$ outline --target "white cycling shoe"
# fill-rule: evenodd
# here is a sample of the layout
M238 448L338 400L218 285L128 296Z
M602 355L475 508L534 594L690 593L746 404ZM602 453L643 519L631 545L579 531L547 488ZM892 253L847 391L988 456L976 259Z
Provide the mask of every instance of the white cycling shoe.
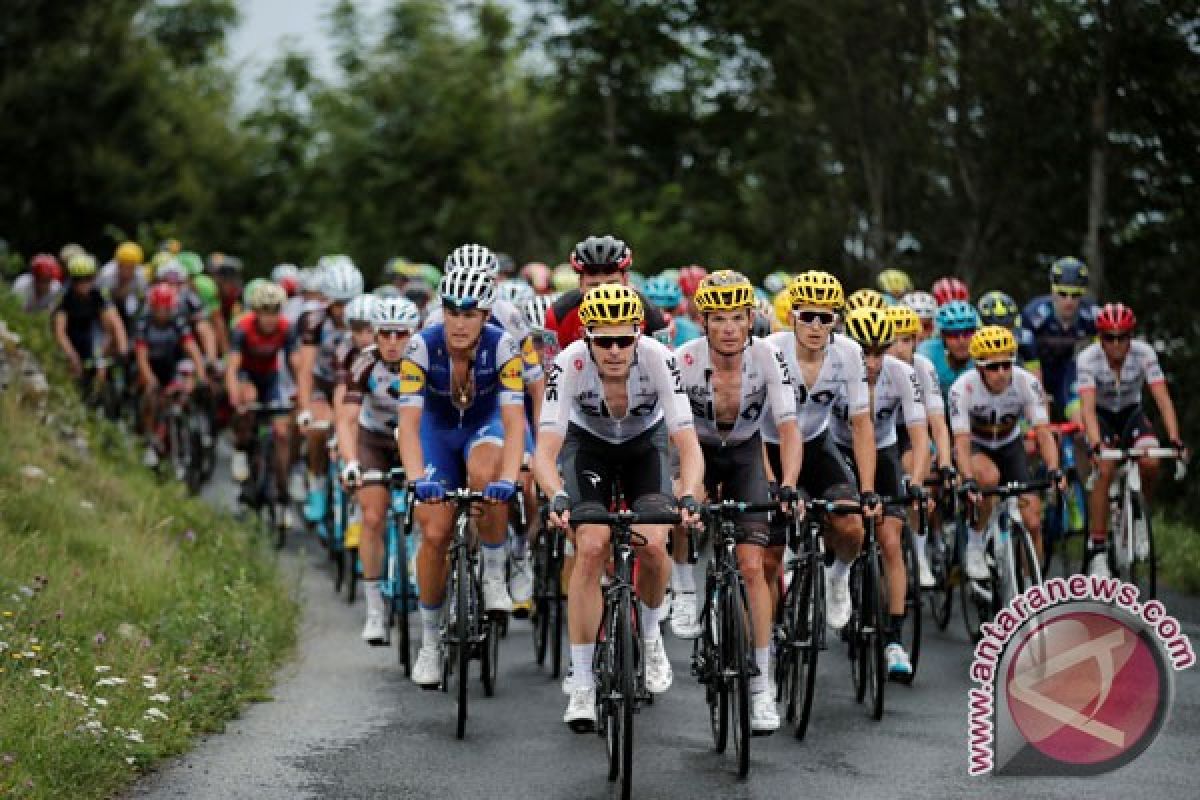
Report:
M751 693L750 700L750 722L751 730L754 735L770 735L779 729L781 723L774 699L774 693L769 691Z
M1100 550L1093 553L1089 559L1087 573L1092 576L1103 578L1107 578L1111 577L1111 572L1109 568L1107 550Z
M985 545L982 541L975 543L968 541L965 554L965 569L967 576L971 579L980 581L989 579L990 574L986 559Z
M935 587L936 583L934 576L929 565L927 556L923 550L918 549L916 554L918 565L919 581L921 589L930 589Z
M512 603L519 616L521 612L528 613L532 605L533 579L532 565L528 557L524 558L514 559L508 585Z
M142 462L144 467L151 469L155 469L159 463L159 457L156 449L151 445L147 445L144 450Z
M361 635L363 640L373 646L382 646L388 644L386 626L384 620L384 616L382 611L371 610L367 612L365 624Z
M230 469L232 478L235 482L242 483L249 479L249 466L247 454L243 451L235 450L232 455Z
M671 686L673 682L673 671L665 650L663 641L661 637L652 642L643 640L645 655L645 680L647 690L653 694L661 694L666 692Z
M696 596L694 592L677 592L674 596L671 619L670 623L672 632L677 638L685 640L693 640L699 637L701 633L701 627L697 619L697 609Z
M912 678L912 666L908 655L900 643L889 643L885 649L885 659L889 678L906 682Z
M594 731L596 723L596 713L595 709L596 695L596 690L593 686L585 688L576 688L571 691L568 705L563 720L575 733L586 733Z
M415 684L425 689L436 689L441 683L442 661L442 654L440 646L436 644L424 644L418 651L417 658L412 671L412 679Z
M843 629L849 621L851 614L851 601L848 584L849 574L840 580L834 576L832 570L827 570L825 574L826 592L826 620L829 627L835 630Z
M484 607L487 612L493 612L512 613L514 605L512 598L509 593L508 586L503 578L495 578L488 576L482 581L482 590Z

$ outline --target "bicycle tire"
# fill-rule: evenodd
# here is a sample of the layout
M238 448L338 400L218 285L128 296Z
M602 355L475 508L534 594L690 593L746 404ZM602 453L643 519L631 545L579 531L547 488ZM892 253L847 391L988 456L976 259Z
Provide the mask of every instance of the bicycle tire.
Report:
M561 559L550 558L550 608L553 616L550 622L551 629L550 646L552 650L552 678L557 680L561 676L564 647L563 642L563 636L565 628L564 617L564 598L561 585L562 564ZM556 549L561 555L562 549L560 540ZM560 531L554 534L557 538L563 535Z
M734 744L738 778L748 775L751 733L749 711L749 665L754 654L748 652L747 631L746 625L751 616L744 586L738 576L723 588L725 611L722 616L727 629L723 644L725 652L723 659L729 673L728 687L730 728Z
M824 613L824 563L816 552L809 555L809 567L807 571L804 605L800 605L800 623L805 643L797 655L796 682L797 704L794 734L796 739L803 740L810 722L818 662L825 622Z
M884 655L883 632L883 612L882 575L878 547L870 547L865 555L864 596L865 604L863 619L865 669L868 709L870 715L875 721L882 720L887 676Z
M637 670L638 666L635 654L633 610L631 600L631 590L622 591L618 604L618 640L620 644L620 671L619 678L621 694L621 733L620 794L621 800L628 800L632 794L634 715L638 691Z
M798 652L797 642L799 635L795 621L797 617L795 607L801 596L801 583L805 580L797 558L796 564L791 569L791 577L786 589L782 591L775 610L774 649L774 664L776 680L776 701L782 704L784 709L784 720L790 724L795 720L796 700L793 688L795 681L795 664Z
M1014 532L1020 534L1013 538L1015 565L1016 588L1018 593L1024 593L1034 586L1042 583L1043 579L1041 568L1041 560L1035 551L1031 535L1023 524L1017 519Z
M711 563L705 576L705 605L701 612L702 624L702 634L699 646L709 712L710 728L713 736L715 753L723 754L727 748L729 711L729 701L722 646L724 639L722 627L721 611L716 607L713 599L716 595L716 577Z
M533 601L531 611L530 626L534 650L535 663L540 667L544 666L549 636L550 600L548 590L549 550L546 539L551 534L544 530L533 545Z
M620 662L617 639L615 634L618 605L606 598L602 628L598 634L598 644L594 661L597 678L597 700L598 710L597 719L605 740L608 763L607 780L614 783L620 774L621 738L621 720L616 688L617 666Z
M866 691L866 659L864 649L865 642L862 630L864 624L863 609L865 586L863 560L861 556L851 564L850 575L851 615L844 632L847 641L852 683L856 703L864 703Z
M1135 526L1135 530L1131 532L1133 552L1129 566L1129 581L1139 589L1141 598L1156 599L1156 590L1157 570L1152 521L1148 508L1140 492L1131 492L1130 500L1133 507L1130 517ZM1138 559L1136 553L1136 525L1139 519L1145 524L1147 543L1147 555L1145 559Z
M945 631L950 620L956 583L958 578L954 562L954 546L947 547L944 529L931 530L927 538L927 556L935 581L935 586L929 593L931 615L939 630Z
M485 696L490 697L494 695L498 673L497 672L499 645L499 640L503 636L508 614L498 614L489 615L485 612L482 591L482 561L480 559L472 576L475 601L472 618L472 633L473 641L478 643L480 663L480 674Z
M455 586L458 608L455 628L456 650L456 706L457 710L456 737L461 740L465 737L465 728L468 715L468 685L472 630L471 621L478 610L472 608L473 598L473 589L469 555L462 549L457 555L455 566ZM466 528L468 517L464 513L456 523L455 546L465 547L468 534Z
M198 495L205 480L204 473L203 433L199 423L200 416L198 410L193 407L189 406L189 415L186 427L188 434L188 456L185 482L189 493L194 496Z
M904 524L901 535L901 545L906 577L905 608L905 616L901 631L901 639L909 656L912 672L897 681L910 686L916 676L921 652L922 612L920 578L913 534L909 526Z
M411 677L411 647L409 623L410 606L409 599L407 539L401 527L401 522L393 512L392 533L396 538L395 556L397 561L392 576L392 602L396 612L395 620L397 633L398 661L402 668L406 677Z
M346 603L352 605L356 602L356 595L358 579L358 549L355 547L348 547L343 549L342 555L344 566L344 570L347 589L346 594Z

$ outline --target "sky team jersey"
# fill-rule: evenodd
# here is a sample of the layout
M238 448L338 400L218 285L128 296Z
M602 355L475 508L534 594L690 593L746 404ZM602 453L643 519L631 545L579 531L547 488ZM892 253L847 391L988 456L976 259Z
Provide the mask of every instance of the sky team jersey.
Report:
M1095 391L1096 408L1114 413L1141 404L1143 385L1164 382L1165 378L1154 349L1147 343L1141 340L1133 340L1118 374L1113 369L1098 342L1093 343L1080 352L1076 359L1078 391Z
M599 373L585 341L577 341L558 354L547 374L545 395L539 429L562 435L567 432L569 424L575 424L595 436L611 443L620 444L640 435L665 418L669 434L693 426L693 419L676 358L666 346L648 336L638 336L635 358L626 382L628 405L625 415L618 418L610 412Z
M786 363L778 348L761 338L753 338L741 357L740 398L736 416L731 423L718 422L716 415L716 393L711 381L713 373L708 340L702 338L686 343L676 351L684 389L687 395L699 440L708 445L732 445L746 441L759 431L764 410L771 410L775 426L795 419L795 397Z
M397 425L398 411L401 394L401 364L389 366L382 358L376 346L372 345L358 353L349 371L345 403L361 405L358 420L359 426L375 433L392 436Z
M870 411L869 392L861 347L851 339L835 332L825 350L825 355L815 383L810 387L806 385L797 359L795 334L790 331L780 331L766 339L783 354L793 387L799 425L803 440L807 442L818 436L828 428L834 405L840 399L845 404L849 417ZM777 444L780 436L770 414L763 422L763 439Z
M974 443L994 449L1010 443L1022 435L1019 425L1022 419L1034 426L1047 424L1048 420L1043 391L1039 381L1023 368L1014 365L1011 384L1003 391L995 395L986 388L978 370L973 369L960 377L951 387L948 400L950 427L954 434L969 433Z
M422 427L431 426L442 429L479 427L489 422L503 405L522 406L524 390L522 360L518 345L512 337L495 326L483 326L474 360L470 363L466 385L462 388L466 402L459 401L452 386L452 364L442 324L418 332L411 338L401 365L399 407L423 408Z
M527 385L542 378L545 374L533 342L532 330L520 309L506 299L497 297L486 324L508 333L520 346L523 363L523 380ZM442 307L438 306L430 310L422 327L428 328L442 324L444 316Z
M920 384L927 418L935 414L945 414L945 400L936 369L931 361L923 355L914 353L913 363L912 365Z
M944 393L948 393L949 389L958 378L973 367L973 362L969 357L965 364L957 368L951 366L943 340L939 337L932 337L920 343L917 348L917 357L923 357L929 361L933 368L938 383Z
M264 377L277 374L280 370L281 361L280 354L289 355L296 349L296 339L293 329L284 317L280 316L275 330L269 333L262 332L258 327L256 312L248 312L239 318L233 329L231 346L232 352L240 353L242 358L241 370L251 374Z
M873 408L872 413L876 448L881 449L897 443L897 421L902 415L906 424L923 424L926 420L923 393L919 380L913 368L891 355L885 355L873 391ZM853 444L852 432L849 422L848 407L844 398L840 398L834 402L834 412L830 429L836 443L849 447Z

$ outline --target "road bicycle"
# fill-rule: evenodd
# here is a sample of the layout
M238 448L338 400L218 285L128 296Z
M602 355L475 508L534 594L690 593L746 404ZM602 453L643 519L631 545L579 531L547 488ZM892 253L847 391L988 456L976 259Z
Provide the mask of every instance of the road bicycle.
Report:
M1061 469L1067 481L1067 489L1062 498L1062 502L1046 505L1043 516L1043 540L1044 556L1042 566L1043 576L1048 577L1053 573L1066 577L1074 573L1070 543L1072 539L1080 543L1086 538L1088 530L1087 511L1087 491L1081 476L1076 456L1076 437L1083 429L1078 423L1057 423L1048 426L1059 446ZM1027 439L1032 440L1036 432L1032 430L1026 433Z
M850 567L849 585L852 608L850 619L843 631L848 647L848 654L856 702L866 702L869 715L876 720L882 719L887 678L884 651L884 580L882 576L881 557L874 518L863 516L864 536L861 551Z
M289 500L284 486L281 490L275 478L274 451L276 445L272 423L273 417L291 413L293 406L288 402L263 403L256 402L246 405L246 411L254 414L254 434L250 440L247 456L250 468L250 476L241 489L241 500L256 512L265 532L274 538L275 548L280 549L287 543L287 517L286 510Z
M900 632L900 641L909 657L911 671L905 676L887 676L891 679L910 686L915 678L920 661L922 632L922 593L914 533L906 514L901 531L901 553L905 571L905 584L904 617ZM907 507L917 506L917 530L925 533L927 544L929 526L925 492L922 488L917 492L896 497L885 497L880 500L884 505L895 504ZM882 571L883 585L880 596L883 604L883 615L888 614L887 601L889 594L886 571Z
M561 674L563 650L563 633L565 629L565 597L562 584L562 576L567 540L565 530L549 525L548 504L543 501L540 505L541 525L536 539L528 545L532 548L533 576L533 606L531 612L531 624L535 661L540 666L545 665L546 655L550 656L550 673L552 678L557 680Z

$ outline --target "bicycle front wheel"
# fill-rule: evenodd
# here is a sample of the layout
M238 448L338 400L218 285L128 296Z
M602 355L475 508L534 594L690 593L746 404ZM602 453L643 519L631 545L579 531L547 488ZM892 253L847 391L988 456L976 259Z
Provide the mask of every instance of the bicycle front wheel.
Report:
M884 657L883 634L883 608L881 572L878 550L874 547L868 549L864 559L865 565L863 576L862 653L865 663L867 698L871 717L876 720L882 719L884 704L884 695L887 678Z
M911 684L916 675L921 650L922 614L920 576L913 535L911 529L906 525L902 528L901 546L906 575L905 616L901 631L901 639L909 655L912 671L901 682Z
M747 625L750 613L744 587L737 579L724 587L722 620L725 630L723 645L729 711L729 715L739 778L748 775L751 731L749 713L749 664L753 660L748 644Z
M624 592L618 604L617 634L619 645L619 671L621 733L620 740L620 798L626 800L631 797L632 790L634 714L637 695L637 661L635 651L633 613L630 593Z
M702 634L698 644L702 672L701 677L705 684L705 694L709 709L710 727L713 737L715 753L724 753L727 746L729 722L729 695L724 657L724 632L722 616L724 609L714 605L712 599L716 593L716 576L710 568L706 574L705 591L705 606L702 610Z
M457 711L456 735L459 740L465 738L465 728L468 715L468 682L471 645L471 627L470 622L473 615L472 580L471 580L469 559L466 553L459 551L456 556L455 573L457 608L454 632L455 640L456 701ZM464 529L462 539L455 538L459 542L465 541L466 533ZM466 525L464 519L459 526Z
M1130 497L1132 508L1131 516L1133 529L1130 531L1132 554L1129 565L1129 581L1139 588L1141 598L1152 599L1156 598L1156 557L1150 513L1143 496L1135 491Z
M929 595L931 613L939 630L945 630L949 623L953 602L953 597L957 576L954 572L953 561L954 547L953 524L948 529L944 527L931 531L926 540L927 556L935 584ZM947 537L947 529L950 533L949 541Z

